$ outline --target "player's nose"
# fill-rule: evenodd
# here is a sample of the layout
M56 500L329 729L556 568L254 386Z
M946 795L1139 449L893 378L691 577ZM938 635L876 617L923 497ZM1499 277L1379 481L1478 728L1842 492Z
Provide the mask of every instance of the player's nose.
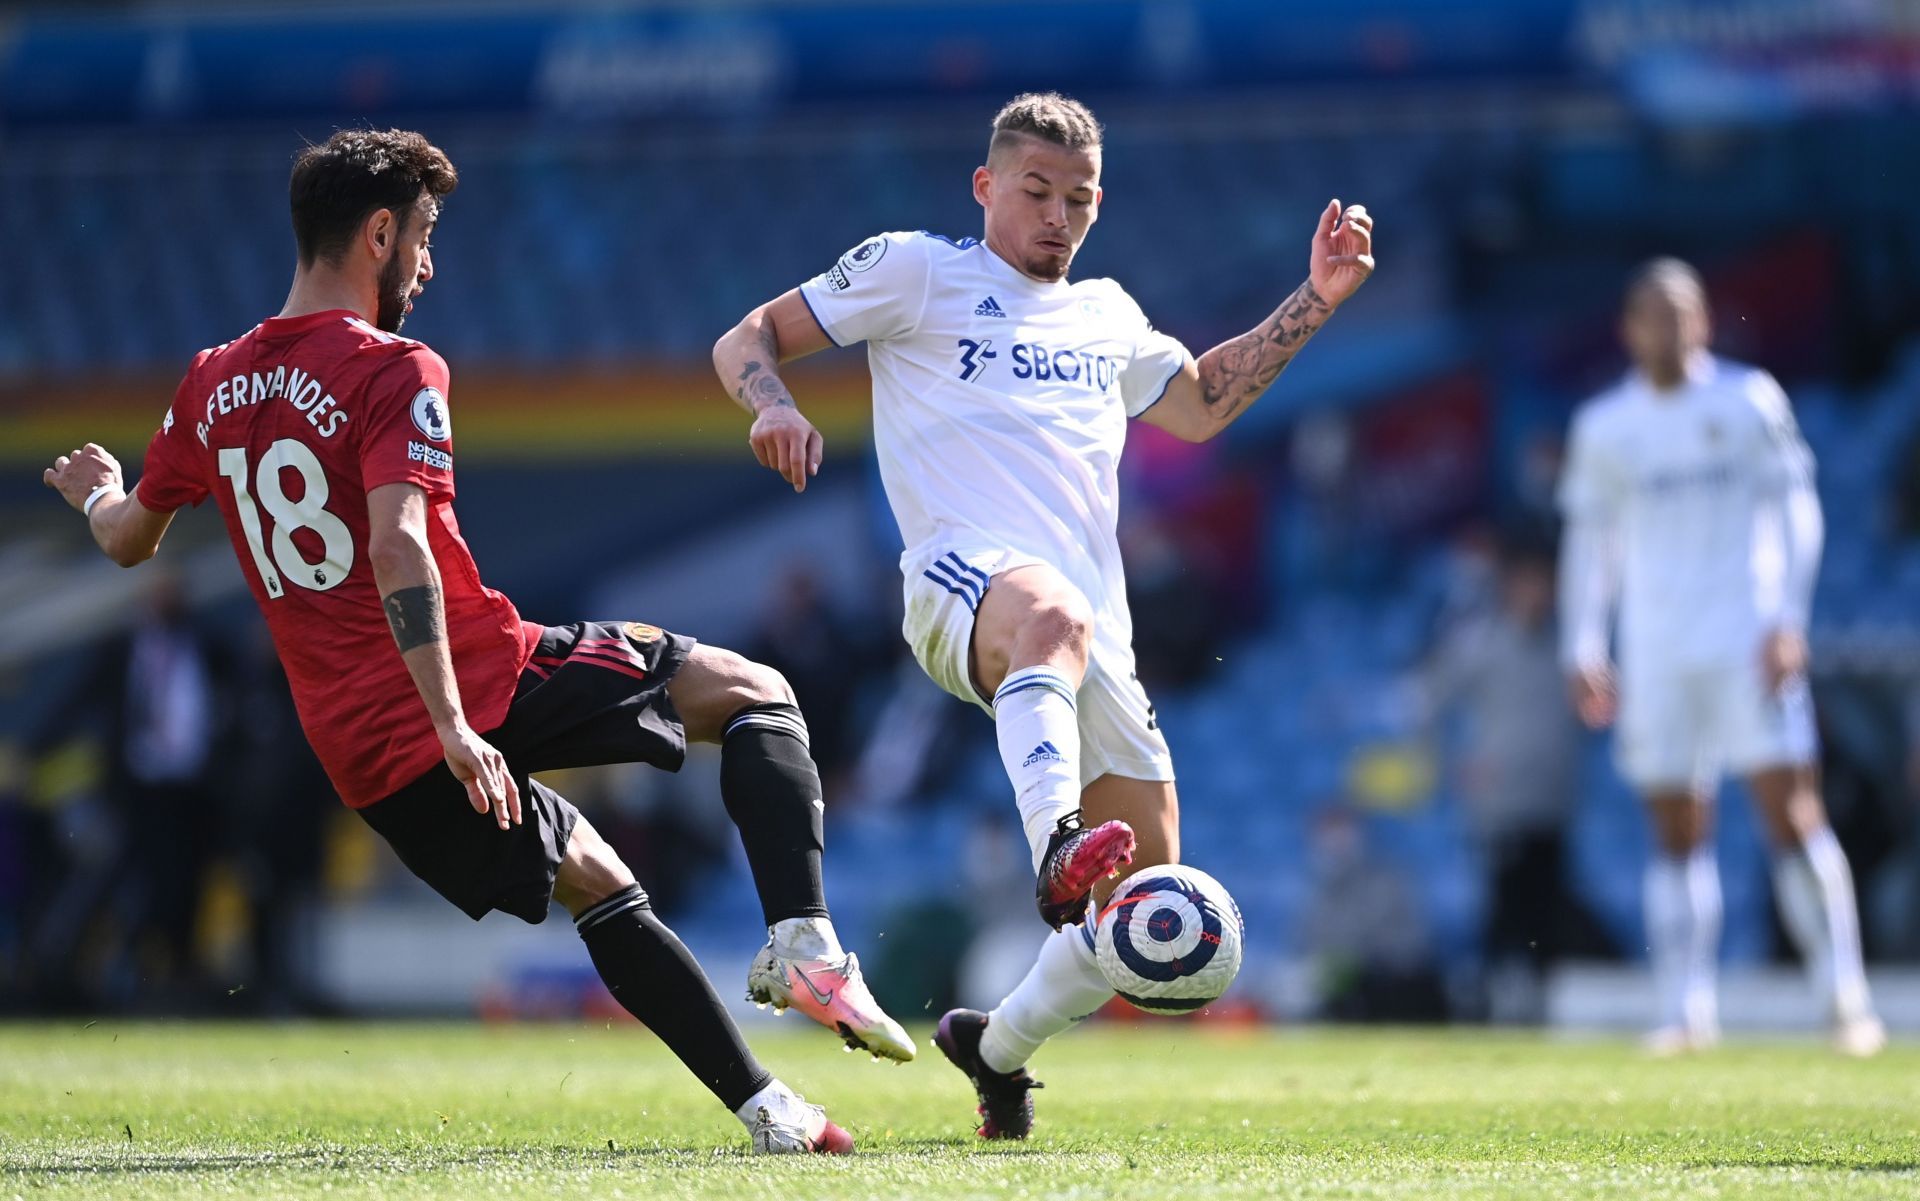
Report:
M423 251L418 274L416 278L418 282L423 284L431 280L434 274L431 251Z

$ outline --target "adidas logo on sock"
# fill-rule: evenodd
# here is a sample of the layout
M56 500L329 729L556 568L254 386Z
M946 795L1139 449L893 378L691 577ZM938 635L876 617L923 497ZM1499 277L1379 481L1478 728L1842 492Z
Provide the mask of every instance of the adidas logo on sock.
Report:
M974 311L975 316L1007 317L1007 313L999 306L994 298L989 295Z
M1022 763L1022 767L1030 767L1041 761L1065 762L1065 758L1050 741L1042 741Z

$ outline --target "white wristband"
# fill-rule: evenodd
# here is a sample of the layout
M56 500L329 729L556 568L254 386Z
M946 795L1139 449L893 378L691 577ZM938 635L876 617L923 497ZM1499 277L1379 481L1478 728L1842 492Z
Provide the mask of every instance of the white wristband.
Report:
M82 506L83 516L90 518L91 510L94 506L107 492L122 489L119 483L110 481L95 488L88 496Z

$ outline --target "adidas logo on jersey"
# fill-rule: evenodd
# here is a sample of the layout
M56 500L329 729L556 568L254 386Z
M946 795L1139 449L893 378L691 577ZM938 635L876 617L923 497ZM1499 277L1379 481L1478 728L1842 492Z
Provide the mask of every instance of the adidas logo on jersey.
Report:
M1030 767L1041 761L1065 762L1065 758L1050 741L1042 741L1022 763L1022 767Z
M986 299L981 302L974 310L974 316L1006 317L1007 313L1001 308L993 297L989 295Z

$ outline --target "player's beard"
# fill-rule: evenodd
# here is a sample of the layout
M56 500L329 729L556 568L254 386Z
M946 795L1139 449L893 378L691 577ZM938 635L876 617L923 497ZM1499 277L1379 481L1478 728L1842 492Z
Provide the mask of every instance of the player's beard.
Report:
M376 328L389 333L397 333L403 324L412 289L412 282L403 275L398 254L383 268L377 283L378 298L374 324Z
M1073 255L1071 251L1062 255L1043 254L1031 257L1023 264L1024 273L1031 277L1050 282L1059 282L1067 277Z

